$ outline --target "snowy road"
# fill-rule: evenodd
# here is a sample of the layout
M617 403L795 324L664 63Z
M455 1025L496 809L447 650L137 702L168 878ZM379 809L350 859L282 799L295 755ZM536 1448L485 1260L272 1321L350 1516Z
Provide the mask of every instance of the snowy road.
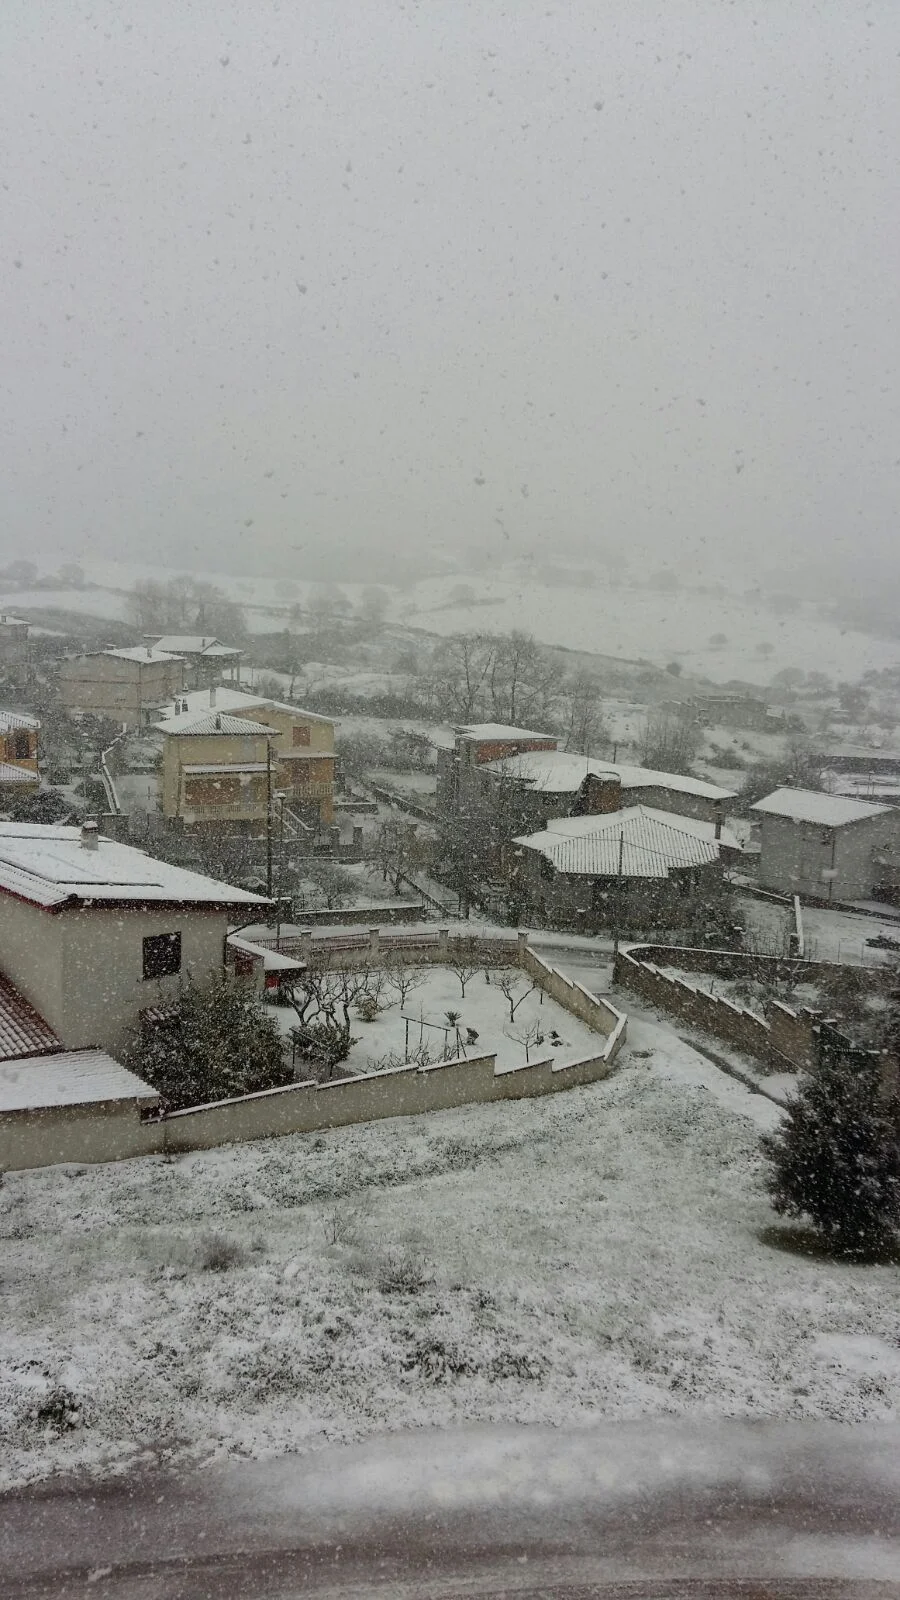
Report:
M773 1597L900 1596L900 1427L846 1428L829 1425L656 1420L567 1430L507 1427L417 1431L300 1458L213 1466L179 1476L134 1478L99 1487L23 1491L0 1502L0 1596L92 1596L96 1600L285 1596L390 1596L394 1600L445 1600L451 1596L640 1596Z

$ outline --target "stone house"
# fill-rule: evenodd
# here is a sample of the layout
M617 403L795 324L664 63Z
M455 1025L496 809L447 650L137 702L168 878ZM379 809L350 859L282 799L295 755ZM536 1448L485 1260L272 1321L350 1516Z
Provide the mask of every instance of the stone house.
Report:
M241 662L244 652L238 648L226 645L213 636L197 635L174 635L166 636L144 635L144 643L158 650L180 656L184 662L184 675L182 687L187 690L199 689L227 679L233 686L240 687Z
M0 803L19 794L35 791L39 785L39 744L40 722L36 717L20 712L0 711Z
M59 702L65 711L91 714L109 719L129 728L139 728L150 723L183 688L184 662L180 656L148 646L137 647L112 648L63 659L60 663L58 683Z
M897 882L900 859L900 808L805 789L779 788L750 808L760 823L759 886L787 895L795 894L820 901L848 902L880 899L883 885L889 888Z
M723 832L716 823L696 821L637 804L610 814L556 818L538 832L517 838L508 851L511 895L522 917L540 924L588 930L610 927L653 929L677 926L685 897L700 890L713 892L721 886Z

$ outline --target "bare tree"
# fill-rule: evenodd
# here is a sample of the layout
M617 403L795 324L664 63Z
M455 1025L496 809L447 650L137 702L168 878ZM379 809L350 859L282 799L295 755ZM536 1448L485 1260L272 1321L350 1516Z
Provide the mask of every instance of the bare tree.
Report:
M517 991L522 980L519 972L510 970L500 974L496 981L509 1006L510 1023L514 1022L516 1011L526 998L534 991L537 986L533 984L517 996Z
M579 672L564 680L560 698L563 717L564 750L590 757L607 738L607 732L603 718L599 686L595 678L588 672Z
M410 965L405 959L401 950L389 954L386 977L388 986L396 993L401 1009L405 1008L408 995L425 983L427 975L421 966Z
M301 1057L331 1075L335 1067L346 1058L353 1042L351 1035L351 1008L372 992L372 972L366 967L352 969L309 966L301 982L293 991L291 1001L299 1022L291 1031L292 1042Z
M544 1036L539 1021L528 1024L523 1024L517 1029L506 1029L507 1036L524 1046L526 1058L526 1064L530 1062L530 1050L543 1044Z
M464 999L467 985L480 969L481 963L477 958L475 939L468 938L455 941L444 964L454 973L460 983L462 999Z
M698 751L700 739L697 724L686 717L661 712L648 718L641 736L639 751L642 763L649 768L676 774L688 774Z

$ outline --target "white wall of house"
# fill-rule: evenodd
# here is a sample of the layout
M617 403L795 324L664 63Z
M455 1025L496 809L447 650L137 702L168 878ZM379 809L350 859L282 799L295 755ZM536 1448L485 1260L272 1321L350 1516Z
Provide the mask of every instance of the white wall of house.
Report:
M180 908L120 909L98 905L53 913L0 894L0 968L51 1025L67 1048L99 1046L120 1059L142 1010L174 998L185 979L207 984L222 974L227 915L214 909ZM181 933L181 973L151 980L143 977L143 941L145 937Z

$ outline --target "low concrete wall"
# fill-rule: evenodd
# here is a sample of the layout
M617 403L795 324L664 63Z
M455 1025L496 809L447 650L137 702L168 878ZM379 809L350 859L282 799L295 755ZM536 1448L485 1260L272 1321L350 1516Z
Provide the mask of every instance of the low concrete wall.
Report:
M165 1148L174 1152L216 1147L223 1144L286 1134L331 1129L358 1123L458 1108L467 1105L543 1096L602 1080L611 1069L607 1051L556 1067L551 1057L497 1072L495 1054L453 1060L423 1068L410 1065L387 1072L352 1077L320 1085L299 1085L173 1113L164 1120Z
M606 1059L611 1061L624 1041L627 1029L627 1018L608 1002L592 994L580 984L568 977L545 961L529 946L525 945L522 954L522 967L549 996L592 1028L608 1037Z
M0 1173L57 1164L90 1164L130 1158L162 1152L164 1139L162 1121L141 1122L137 1107L130 1102L112 1101L82 1105L23 1110L0 1114Z
M816 1059L815 1032L822 1014L809 1008L794 1009L774 1002L767 1018L722 997L715 997L659 969L661 964L727 977L821 976L829 967L825 964L799 962L784 958L758 956L739 952L693 950L676 947L643 945L620 949L615 959L614 980L661 1009L747 1053L772 1070L784 1071L812 1065Z

